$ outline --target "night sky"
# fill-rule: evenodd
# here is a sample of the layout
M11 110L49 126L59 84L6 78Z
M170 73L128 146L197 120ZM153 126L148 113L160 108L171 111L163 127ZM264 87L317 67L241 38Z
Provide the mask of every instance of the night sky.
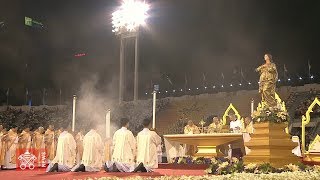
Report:
M263 62L263 55L267 52L272 54L279 71L280 78L282 77L284 63L288 71L286 76L294 78L308 75L308 60L310 61L312 74L316 74L320 63L318 55L320 47L320 1L316 0L303 1L299 0L162 0L147 1L151 4L150 16L147 22L147 27L142 28L140 36L140 89L142 93L151 86L151 82L159 84L163 88L184 88L186 76L189 87L202 86L204 73L207 85L218 84L226 82L236 83L242 81L239 74L241 68L247 81L257 81L258 75L253 70ZM104 85L112 83L116 92L118 87L117 79L119 72L119 38L112 33L111 15L121 1L103 0L57 0L53 1L35 0L2 0L0 6L0 22L4 22L0 30L0 88L30 88L77 89L82 82L93 76L98 77L97 86L103 89ZM132 84L133 60L130 55L132 46L128 41L127 72L127 78L128 88ZM45 24L43 29L26 27L24 23L25 15ZM79 53L87 53L82 57L73 57ZM167 77L172 81L173 85L168 82ZM222 73L226 79L222 79Z

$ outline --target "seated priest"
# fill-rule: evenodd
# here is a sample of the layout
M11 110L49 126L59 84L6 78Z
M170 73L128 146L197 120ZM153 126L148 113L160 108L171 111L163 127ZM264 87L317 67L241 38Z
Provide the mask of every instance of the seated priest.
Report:
M254 130L253 126L253 122L251 118L250 117L246 117L244 120L244 123L245 127L243 128L243 132L245 132L251 134L252 134Z
M222 126L221 122L217 116L214 116L212 120L212 122L208 127L208 133L217 133L221 132L222 128Z
M67 128L68 129L69 129L67 125L65 125L64 124L63 131L59 136L58 140L56 153L55 157L52 161L47 168L46 172L65 172L72 171L70 170L74 167L76 160L76 143L74 138L72 134L68 132Z
M245 153L244 143L241 139L241 141L232 143L230 146L231 146L231 157L242 158ZM242 129L242 122L238 119L236 118L235 114L229 114L230 122L230 128L231 132L238 133L240 133Z
M194 124L192 120L189 120L188 123L184 128L184 134L198 134L200 133L199 128L195 125Z
M242 123L240 119L236 119L238 118L234 115L236 114L229 114L230 124L230 131L236 133L242 132L241 131L243 127L242 128Z
M199 128L195 125L194 124L192 120L189 120L187 125L184 128L184 134L200 134ZM194 155L194 154L197 150L196 146L190 145L184 145L185 153L185 154L190 155Z
M140 171L144 172L148 171L149 172L153 170L151 169L158 168L158 148L161 144L161 137L154 131L149 130L149 128L151 121L148 119L144 119L142 124L143 124L144 129L138 133L137 138L137 158L136 160L138 164L142 163L142 165L140 165L142 169L137 169L134 171ZM142 168L144 165L145 169Z

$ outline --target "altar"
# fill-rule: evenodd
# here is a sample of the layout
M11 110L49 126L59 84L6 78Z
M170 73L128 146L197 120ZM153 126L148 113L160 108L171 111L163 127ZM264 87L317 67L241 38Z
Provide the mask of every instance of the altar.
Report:
M168 160L169 160L173 159L172 158L185 155L185 149L184 144L196 146L197 148L197 152L192 155L197 156L203 156L207 157L220 156L222 155L219 151L217 147L222 145L226 145L236 143L243 143L243 133L214 133L212 134L178 134L164 135L164 139Z

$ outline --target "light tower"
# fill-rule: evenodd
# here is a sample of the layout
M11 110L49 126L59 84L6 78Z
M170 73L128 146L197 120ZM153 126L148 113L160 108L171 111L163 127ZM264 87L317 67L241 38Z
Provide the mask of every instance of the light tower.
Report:
M138 100L139 68L139 27L145 24L145 21L148 16L147 11L149 10L149 6L144 1L134 0L124 0L122 4L112 15L113 32L120 37L120 69L119 92L119 103L123 102L124 90L124 68L125 64L124 59L124 43L126 39L131 38L135 38L135 47L134 84L134 101Z

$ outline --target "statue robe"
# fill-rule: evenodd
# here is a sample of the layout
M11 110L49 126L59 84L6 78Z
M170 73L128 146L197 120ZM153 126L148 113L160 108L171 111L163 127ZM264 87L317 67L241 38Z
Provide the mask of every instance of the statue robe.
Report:
M158 168L158 155L157 148L160 144L161 146L161 139L159 135L155 132L154 131L150 131L148 128L144 128L141 132L138 133L137 138L137 163L141 163L142 162L146 168L146 169L151 168L151 169L156 168Z
M136 141L131 131L129 131L126 127L122 127L122 128L118 130L114 133L113 140L113 148L112 161L119 162L123 163L134 164L134 158L136 154Z
M103 143L101 137L96 131L92 129L84 136L83 141L83 152L81 164L82 164L85 166L85 170L88 171L100 171L101 168L103 164Z
M16 155L16 151L18 144L18 137L17 133L11 130L9 130L8 133L5 138L5 151L6 149L5 153L4 166L8 169L12 169L16 168L16 159L17 161Z
M45 144L46 155L48 159L48 161L52 161L55 155L55 132L49 129L47 129L44 136Z
M19 139L18 144L19 142L19 147L20 153L18 154L23 154L27 149L30 153L31 143L31 136L30 132L22 131L20 135L19 134Z
M260 81L259 88L259 93L261 94L262 102L266 107L273 107L277 106L277 102L275 98L275 95L276 83L278 79L278 74L276 66L274 63L269 63L271 64L265 64L260 66L255 70L258 71L260 74L260 78L259 83Z
M59 167L59 171L70 171L73 166L75 165L76 151L76 143L73 136L67 131L65 131L61 133L58 139L56 155L55 157L50 164L47 169L47 171L54 165L52 164L58 163Z

